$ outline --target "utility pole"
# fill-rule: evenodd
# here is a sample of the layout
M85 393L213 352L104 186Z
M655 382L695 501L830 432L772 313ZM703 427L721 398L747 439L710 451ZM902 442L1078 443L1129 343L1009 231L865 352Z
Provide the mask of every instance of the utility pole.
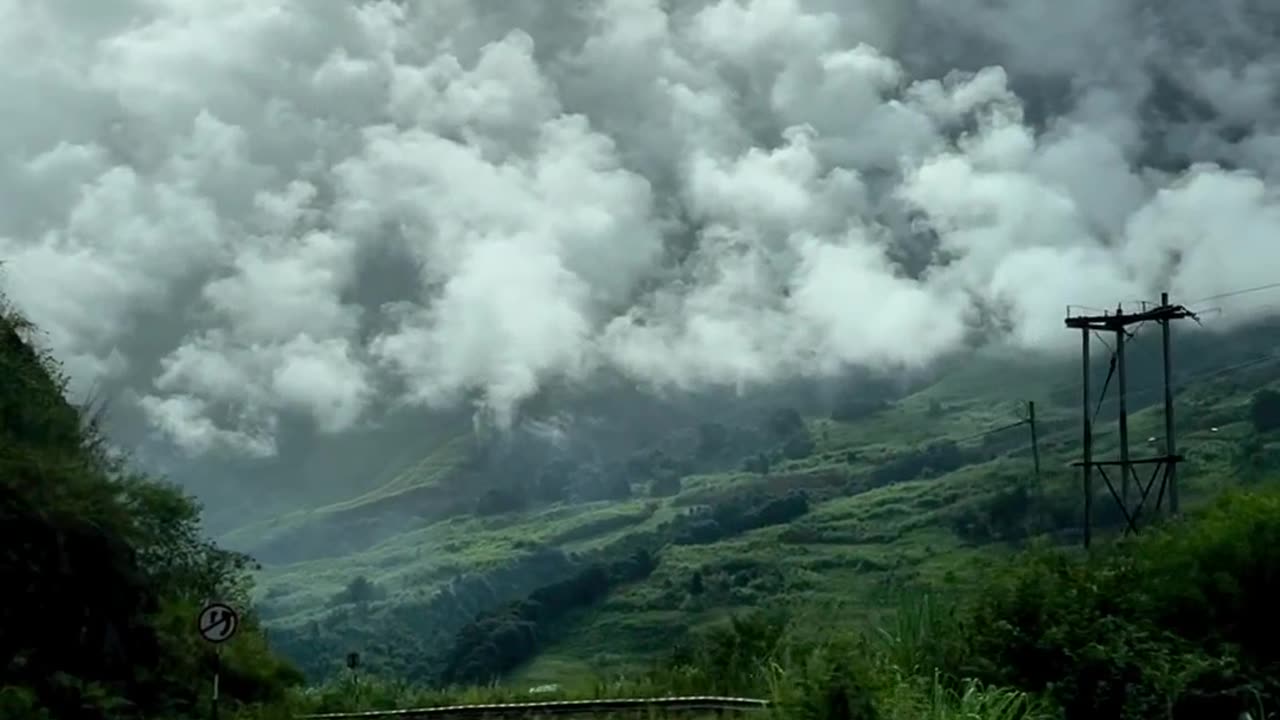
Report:
M1040 485L1041 469L1040 460L1040 455L1038 445L1038 435L1034 401L1028 401L1028 422L1030 427L1035 475L1038 488Z
M1042 528L1047 526L1047 515L1045 506L1044 487L1041 474L1040 454L1038 444L1038 433L1034 401L1027 401L1027 421L1030 428L1034 468L1034 502L1033 521L1039 523Z
M1166 317L1160 320L1162 335L1162 347L1164 384L1165 426L1166 434L1165 453L1170 456L1177 456L1176 448L1171 361L1170 318ZM1180 512L1180 506L1177 479L1177 466L1175 462L1168 467L1168 489L1171 514L1176 515ZM1161 305L1168 307L1168 293L1161 293Z
M1127 401L1127 372L1125 347L1129 336L1124 324L1115 326L1116 358L1118 374L1118 419L1120 440L1121 476L1121 505L1127 507L1129 500L1130 476L1130 464ZM1123 316L1122 308L1118 304L1116 312L1118 317Z
M1088 549L1091 543L1093 484L1092 419L1091 410L1090 371L1090 336L1088 331L1081 333L1082 341L1082 358L1083 376L1082 380L1083 398L1083 437L1082 441L1083 457L1083 493L1084 497L1083 520L1083 546Z
M1171 513L1178 513L1178 500L1176 464L1184 459L1176 453L1173 417L1173 402L1171 382L1170 320L1196 317L1183 306L1170 306L1167 293L1162 293L1160 306L1135 313L1125 313L1119 305L1114 315L1108 313L1098 316L1071 316L1069 310L1065 323L1068 328L1080 330L1082 339L1083 397L1083 460L1075 464L1083 470L1084 510L1083 542L1086 548L1090 546L1092 531L1093 469L1097 469L1124 517L1126 534L1138 531L1137 522L1149 494L1159 479L1159 487L1154 510L1160 511L1165 493L1169 492ZM1154 321L1162 326L1165 385L1166 442L1164 455L1134 460L1129 454L1127 391L1127 372L1125 346L1130 334L1128 327ZM1093 332L1114 333L1116 340L1113 370L1117 373L1120 444L1120 460L1095 460L1093 456L1092 431L1089 336ZM1134 469L1140 465L1155 466L1145 486ZM1107 471L1107 467L1118 467L1121 474L1119 491ZM1130 480L1134 481L1138 494L1136 505L1130 506Z

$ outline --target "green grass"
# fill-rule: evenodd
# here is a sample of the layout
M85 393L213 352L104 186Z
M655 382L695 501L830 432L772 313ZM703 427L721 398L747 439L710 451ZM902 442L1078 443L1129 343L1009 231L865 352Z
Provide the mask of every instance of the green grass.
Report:
M849 717L847 708L873 702L878 717L887 720L1047 720L1053 716L1042 700L1014 690L945 677L938 664L946 659L935 653L939 631L949 619L935 610L928 597L896 596L892 611L866 625L865 634L836 636L812 629L823 626L821 616L796 612L774 637L757 635L762 627L753 620L714 623L721 637L720 650L730 655L708 665L709 656L698 655L691 664L660 663L627 671L611 663L607 652L582 661L543 662L540 671L527 667L503 684L475 687L427 689L392 680L349 673L323 685L304 689L284 704L242 709L232 715L240 720L280 720L303 713L369 711L457 705L613 698L651 698L712 694L756 697L769 701L770 708L755 716L769 720L808 720ZM651 626L662 618L632 619L641 626ZM704 623L727 620L723 614Z

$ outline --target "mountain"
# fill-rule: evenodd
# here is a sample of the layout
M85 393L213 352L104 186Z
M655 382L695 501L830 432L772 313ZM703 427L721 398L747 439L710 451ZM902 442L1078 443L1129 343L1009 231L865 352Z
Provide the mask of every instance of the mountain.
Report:
M694 630L735 611L777 605L823 609L848 624L873 615L905 584L959 582L974 565L998 557L1038 535L1065 544L1080 542L1080 415L1080 370L1077 359L1030 357L991 348L903 382L867 375L836 385L778 388L750 396L654 397L632 390L577 397L497 438L480 438L461 425L381 487L351 499L238 529L224 540L264 560L257 600L276 647L317 678L333 672L350 650L363 652L371 669L430 683L501 677L536 683L601 669L619 672L642 665ZM1249 422L1252 397L1280 381L1280 324L1270 322L1224 333L1187 329L1175 333L1173 353L1182 500L1187 508L1280 463L1280 445ZM1164 427L1159 334L1148 327L1127 344L1129 429L1134 457L1158 454ZM1092 389L1108 388L1107 401L1096 405L1095 454L1116 456L1115 380L1103 347L1090 363ZM1094 522L1106 534L1121 528L1122 518L1100 478L1095 484ZM1027 418L1028 402L1035 405L1035 446Z

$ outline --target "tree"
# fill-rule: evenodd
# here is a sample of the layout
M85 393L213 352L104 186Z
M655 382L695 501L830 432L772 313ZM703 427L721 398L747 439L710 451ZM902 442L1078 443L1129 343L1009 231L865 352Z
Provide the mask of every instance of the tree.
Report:
M798 459L806 457L812 454L816 450L816 445L809 433L804 428L794 433L784 444L782 450L784 457L791 459Z
M366 604L380 599L382 595L381 589L364 575L358 575L349 582L342 592L335 597L336 602L342 604L355 604L359 605Z
M565 500L570 482L569 474L571 470L564 462L553 462L540 471L536 484L537 497L544 502L557 502Z
M1258 392L1253 396L1250 407L1250 418L1256 431L1262 433L1269 432L1280 428L1280 392L1268 389L1264 389Z
M729 442L729 431L724 425L717 423L704 423L698 426L698 434L697 447L695 452L698 458L704 460L714 459L727 449Z
M200 602L213 596L241 606L244 611L239 635L227 645L225 695L233 701L276 697L299 676L268 653L248 603L250 558L221 550L202 536L198 505L172 486L130 471L124 459L110 452L93 416L82 413L65 402L66 381L54 360L22 338L31 326L10 314L0 301L0 455L6 460L0 478L0 584L7 596L0 604L0 656L3 660L3 686L21 689L22 717L178 717L191 715L208 669L202 665L205 655L191 630Z
M793 408L780 408L770 415L767 422L767 428L777 439L786 439L805 427L804 419L799 412Z
M742 467L745 471L763 475L767 475L770 471L771 467L771 460L767 453L761 452L753 456L748 457L742 462Z
M483 494L477 503L476 513L480 515L494 515L523 510L528 505L528 499L519 486L509 488L491 488Z
M690 579L688 591L691 596L699 596L705 591L705 587L703 575L700 570L695 570Z
M1230 493L1202 514L1167 527L1150 527L1129 543L1104 547L1087 557L1046 546L1027 552L983 579L983 590L950 626L963 635L965 673L982 681L1049 695L1062 706L1066 718L1237 717L1246 707L1269 706L1280 700L1280 630L1274 622L1274 598L1280 590L1280 559L1272 549L1280 542L1280 494L1270 492Z
M682 480L680 476L674 473L661 473L651 481L650 490L650 494L655 497L666 497L678 494L682 488Z

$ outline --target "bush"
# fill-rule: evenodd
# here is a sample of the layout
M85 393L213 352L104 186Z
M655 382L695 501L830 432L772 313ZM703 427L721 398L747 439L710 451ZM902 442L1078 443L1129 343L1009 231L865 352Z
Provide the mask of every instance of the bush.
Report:
M485 684L493 681L533 656L555 622L572 610L590 606L600 601L617 585L649 577L657 565L656 557L641 548L626 558L608 565L593 564L569 579L542 587L521 600L480 616L458 631L446 655L439 680L446 684L462 683Z
M1262 433L1269 432L1280 428L1280 392L1267 389L1258 392L1253 396L1250 406L1250 418L1256 431Z
M801 429L789 437L784 443L782 449L783 456L792 460L804 458L812 454L816 449L816 445L809 432L805 429Z
M676 495L682 490L682 478L674 473L663 473L654 478L650 484L650 495L654 497L667 497Z
M1132 542L1097 549L1089 559L1060 550L1036 549L993 578L968 614L969 672L978 678L1035 693L1046 692L1062 705L1068 718L1235 717L1257 697L1270 706L1280 702L1280 628L1273 622L1274 598L1280 591L1280 557L1273 552L1280 540L1280 496L1274 493L1230 496L1202 517L1147 530Z
M245 556L220 550L202 536L199 506L175 487L131 472L122 458L109 452L93 415L83 415L65 402L66 381L51 358L26 343L21 334L30 327L0 307L0 455L6 460L0 479L0 585L7 595L0 605L0 666L4 671L0 712L29 719L44 716L86 718L182 717L194 711L206 693L208 647L191 631L201 602L215 597L248 610L251 561ZM225 696L229 703L278 699L299 677L267 651L256 617L250 612L244 615L238 636L226 645Z
M528 498L521 488L513 487L509 488L492 488L486 491L479 499L476 504L475 513L482 516L496 515L519 511L528 507Z

